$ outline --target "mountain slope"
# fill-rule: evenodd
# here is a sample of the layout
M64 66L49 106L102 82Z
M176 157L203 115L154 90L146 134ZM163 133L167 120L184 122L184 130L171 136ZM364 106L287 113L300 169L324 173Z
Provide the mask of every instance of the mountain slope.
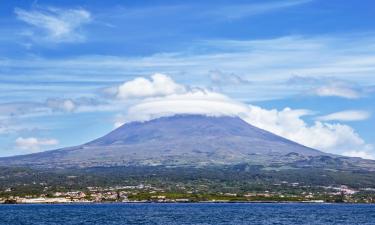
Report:
M179 115L177 116L160 118L146 122L136 122L125 124L106 135L83 145L50 151L27 155L4 158L0 159L0 165L13 166L53 167L83 167L106 166L153 165L178 166L191 166L224 165L246 163L259 165L278 166L292 165L298 167L305 167L311 164L318 165L323 159L323 166L327 162L349 168L356 161L366 164L371 161L334 156L301 145L271 133L255 127L238 118L232 117L211 117L196 115Z

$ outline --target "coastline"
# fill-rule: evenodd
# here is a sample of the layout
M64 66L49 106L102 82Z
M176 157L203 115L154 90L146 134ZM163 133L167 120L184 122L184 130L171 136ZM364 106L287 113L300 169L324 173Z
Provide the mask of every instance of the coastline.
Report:
M146 201L137 201L115 202L87 202L81 201L83 202L32 202L34 203L28 202L2 203L0 205L106 205L111 204L109 205L115 204L113 205L119 204L117 205L126 204L133 205L140 204L323 204L327 205L331 204L350 205L350 204L357 205L363 204L364 205L374 205L375 203L355 202L335 202L313 201L202 201L180 202L168 202Z

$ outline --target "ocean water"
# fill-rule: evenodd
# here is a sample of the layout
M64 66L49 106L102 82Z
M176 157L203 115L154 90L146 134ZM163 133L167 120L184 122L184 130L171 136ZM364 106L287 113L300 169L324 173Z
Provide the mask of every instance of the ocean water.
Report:
M306 224L310 225L321 224L353 225L360 224L372 225L375 224L375 205L349 204L268 204L227 203L219 204L214 203L200 204L162 204L152 203L150 204L94 204L50 205L0 205L0 224L19 225L39 225L56 224L60 225L79 224L117 225L134 224L175 225L195 224L204 225L210 224L217 225L231 224L236 225L248 224L261 225L299 225Z

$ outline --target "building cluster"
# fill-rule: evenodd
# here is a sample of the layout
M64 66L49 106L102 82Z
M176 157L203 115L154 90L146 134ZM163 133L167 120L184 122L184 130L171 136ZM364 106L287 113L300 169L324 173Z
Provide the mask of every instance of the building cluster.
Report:
M214 194L209 194L195 190L188 190L184 186L176 185L179 195L174 195L170 191L148 185L140 184L132 186L117 186L104 188L102 187L88 187L83 191L66 191L50 192L39 195L30 195L22 196L9 195L0 199L0 203L19 203L23 204L56 203L84 203L107 202L190 202L195 201L216 202L239 201L285 201L318 202L331 201L338 198L342 202L374 202L375 199L370 196L359 198L355 195L360 192L370 192L374 193L375 189L370 188L358 189L353 189L344 185L338 186L319 186L319 191L302 191L298 193L291 193L285 192L286 188L281 188L285 191L270 191L240 193L218 192ZM285 185L300 189L311 190L312 187L304 186L297 183L284 183L276 184L274 186ZM12 193L12 188L7 188L2 192ZM195 196L204 196L207 198L198 198Z
M5 198L0 198L0 203L5 203L9 202L14 203L28 203L32 204L43 203L78 203L101 202L116 202L120 201L125 202L129 201L127 195L137 193L140 191L148 190L156 193L156 191L161 192L164 190L147 185L140 184L135 186L118 186L106 188L96 187L87 187L87 190L83 191L76 191L58 192L43 194L37 196L33 195L27 195L22 197L18 196L14 196L10 195ZM9 187L3 191L8 193L12 191Z

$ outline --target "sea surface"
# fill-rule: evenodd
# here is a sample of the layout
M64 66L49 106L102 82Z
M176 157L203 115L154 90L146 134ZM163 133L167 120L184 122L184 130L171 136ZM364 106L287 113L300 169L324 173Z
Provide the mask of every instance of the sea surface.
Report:
M307 224L312 225L319 224L338 225L375 224L375 205L355 204L303 204L299 203L293 204L273 204L263 203L259 204L251 203L221 203L169 204L148 203L144 204L82 204L60 205L0 205L0 224L19 225L38 225L57 224L61 225L78 224L112 225L131 224L182 225L195 224L204 225L211 224L216 225L227 224L240 225L245 224L268 225L296 225Z

